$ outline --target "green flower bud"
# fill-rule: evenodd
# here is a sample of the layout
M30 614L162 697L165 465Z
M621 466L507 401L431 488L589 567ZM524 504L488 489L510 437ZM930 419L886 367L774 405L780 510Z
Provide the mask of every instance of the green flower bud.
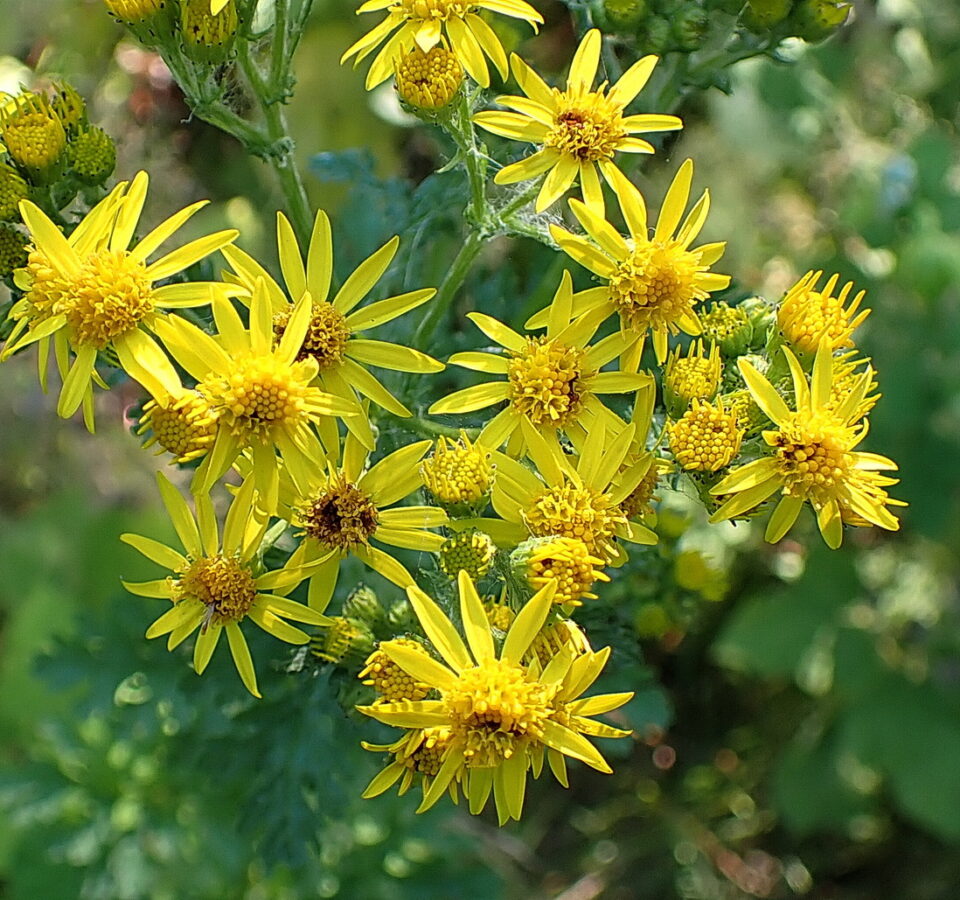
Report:
M700 314L704 339L717 345L725 358L740 356L748 350L753 338L753 326L747 313L742 306L732 307L722 301L716 301L704 312Z
M55 93L51 104L54 111L60 119L68 136L76 135L86 125L87 119L86 103L77 91L68 82L60 81L54 84Z
M491 568L496 552L496 547L489 535L475 529L470 529L447 539L439 550L439 566L450 578L456 578L460 570L465 570L474 582L487 574Z
M119 22L123 24L143 43L148 46L154 46L173 36L176 6L174 0L104 0L108 10Z
M689 52L695 50L701 46L707 33L709 22L706 12L698 6L692 5L682 9L673 21L673 34L680 49Z
M366 586L360 586L351 593L344 603L342 612L345 617L362 622L376 636L393 634L388 623L387 612L380 603L378 596L372 589Z
M332 623L318 635L311 639L310 646L311 653L320 660L347 668L360 668L374 648L374 638L364 623L345 617L332 617Z
M742 19L744 23L751 31L761 34L769 31L775 26L784 20L789 15L793 0L747 0L747 6L743 13Z
M755 436L771 425L770 421L757 405L749 391L745 389L740 389L721 395L721 401L725 407L736 415L738 426L744 429L744 437L748 439Z
M671 48L674 44L674 40L670 21L660 16L652 16L647 19L640 32L640 45L645 53L661 53Z
M116 163L116 149L113 140L100 128L92 126L83 131L69 143L67 151L68 166L75 177L82 182L89 185L103 184L114 171Z
M794 11L791 21L793 34L809 42L816 42L824 40L845 23L852 8L852 3L841 0L801 0Z
M760 346L766 343L771 327L776 331L776 309L765 298L757 296L746 299L739 304L737 308L742 310L748 317L752 330L752 335L750 341L750 346Z
M15 227L6 223L0 223L0 277L7 277L17 269L26 265L28 254L27 247L29 240L25 234Z
M62 172L62 161L66 145L66 135L63 125L44 95L25 92L14 98L12 103L0 112L0 136L12 160L34 180L41 183L47 183L58 180Z
M16 170L8 165L0 162L0 220L19 220L19 202L29 197L29 186Z
M611 30L626 32L633 32L644 21L648 13L648 5L647 0L603 0L602 9Z
M230 0L217 15L211 13L210 0L181 0L180 29L185 55L199 62L220 63L229 58L239 26L239 20L234 0Z

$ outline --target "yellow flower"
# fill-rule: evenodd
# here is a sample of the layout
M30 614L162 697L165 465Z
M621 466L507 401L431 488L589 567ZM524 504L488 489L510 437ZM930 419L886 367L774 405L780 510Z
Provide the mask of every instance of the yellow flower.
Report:
M120 21L130 24L142 22L158 14L166 6L167 0L104 0L108 10ZM221 7L232 0L219 0L219 4ZM214 0L215 4L218 0Z
M98 352L113 349L122 368L162 404L182 389L175 368L148 331L156 331L167 318L163 310L201 306L236 293L234 286L208 282L180 283L157 287L155 283L182 271L235 239L237 230L225 230L196 239L148 264L147 259L207 202L194 203L162 222L130 249L146 197L149 176L141 171L130 184L121 183L82 220L68 240L42 211L30 202L21 203L22 216L33 237L34 248L26 268L17 274L16 283L26 293L10 313L17 322L4 350L3 358L36 341L41 342L41 361L45 360L51 336L64 382L57 409L60 416L69 417L83 404L92 416L92 385ZM68 369L68 355L71 350L76 355Z
M405 54L397 65L396 82L398 92L403 101L416 108L430 110L440 109L450 103L460 89L464 78L463 69L455 54L437 44L425 54L418 46Z
M164 407L151 400L145 406L137 428L138 435L150 434L142 447L158 446L158 454L165 451L172 454L174 463L184 464L203 457L212 447L216 438L218 413L203 394L196 390L184 389Z
M213 337L183 318L170 317L156 324L157 333L175 359L198 381L197 388L216 415L217 433L213 444L195 475L193 490L204 494L221 478L245 451L252 457L252 476L267 512L276 511L279 485L279 456L287 470L303 480L326 457L313 430L327 416L349 417L364 414L356 402L326 393L311 384L318 369L314 359L296 360L310 321L309 297L305 295L295 308L281 340L275 338L266 286L261 279L254 289L247 328L228 299L214 296L212 307L219 337Z
M367 0L357 10L357 14L387 10L388 14L378 25L352 45L341 57L341 64L355 54L355 67L386 39L385 44L374 59L364 85L370 90L389 78L395 71L398 59L416 46L425 53L439 45L449 48L472 79L483 87L489 87L489 73L484 55L491 60L505 81L508 75L506 54L495 32L477 13L483 9L526 21L535 29L544 19L535 9L523 0Z
M635 425L629 425L613 440L608 443L601 429L591 429L575 463L561 449L556 437L539 435L528 423L524 423L527 452L539 472L539 476L521 463L505 455L499 455L492 499L494 509L503 521L479 520L478 525L491 533L498 544L515 545L530 537L560 536L581 541L592 555L606 563L624 561L626 557L616 539L641 544L656 544L656 535L644 526L628 521L620 505L635 488L639 478L620 477L620 469L634 441Z
M481 445L472 443L462 430L457 442L442 436L437 439L433 454L421 463L420 469L426 489L435 497L440 504L452 510L469 509L485 501L489 494L493 478L493 468L490 450Z
M542 212L564 194L578 177L585 204L598 216L604 216L604 203L599 172L615 190L617 176L623 177L613 161L616 152L654 153L653 145L632 135L640 133L670 131L682 128L682 122L677 116L644 114L624 116L624 111L646 84L658 60L656 56L648 55L634 63L607 92L605 82L596 90L592 89L600 59L602 38L598 29L591 29L584 36L574 56L565 91L548 87L538 74L514 54L510 58L515 78L526 96L500 96L496 102L514 111L483 111L473 118L480 126L498 135L539 145L540 149L530 157L501 169L494 178L497 184L509 184L534 178L548 172L536 200L536 212Z
M364 669L358 675L363 684L374 688L379 697L376 702L395 702L405 700L416 701L421 700L429 694L430 685L412 677L388 655L389 647L399 645L427 655L421 644L414 640L405 637L382 642L367 658Z
M788 343L800 354L815 355L822 341L826 341L832 351L853 347L852 333L869 315L870 309L859 309L866 292L862 290L847 304L848 298L853 288L853 282L847 282L838 295L833 296L839 277L836 273L830 277L822 290L817 290L816 285L822 275L822 271L811 271L798 281L786 294L777 311L777 324Z
M236 280L250 292L262 278L270 301L274 330L283 336L295 305L307 294L311 312L308 325L297 351L297 361L312 359L316 366L318 383L323 390L353 405L360 394L397 416L409 417L412 413L365 368L370 365L401 372L430 373L444 369L443 363L407 346L361 337L362 333L393 320L430 300L437 292L432 288L415 290L357 308L391 264L400 240L394 237L357 267L329 301L333 266L333 246L329 219L323 211L318 211L305 263L291 224L281 212L277 218L278 249L286 292L256 260L236 247L226 248L224 254L236 273ZM367 418L358 416L346 420L346 425L370 451L376 444ZM321 435L330 453L339 440L333 423L328 421Z
M675 348L668 357L663 378L664 398L669 414L679 417L695 399L709 401L713 399L719 389L722 372L722 362L718 346L713 344L708 355L705 355L702 341L698 340L691 343L687 356L683 356L679 347Z
M597 595L590 591L597 581L610 581L609 577L602 570L605 561L593 555L586 543L579 539L560 536L527 540L511 553L511 562L517 572L534 590L538 590L552 581L556 583L555 604L574 607L582 605L583 599L596 599Z
M648 233L646 205L639 191L621 173L610 173L631 238L623 239L609 223L574 199L569 204L593 242L552 225L550 231L560 248L607 283L581 292L574 297L573 313L576 317L596 310L606 317L618 313L622 332L634 341L621 359L624 370L636 371L647 332L651 332L658 362L662 363L667 355L668 336L682 331L695 337L702 329L694 306L715 291L727 287L731 277L707 271L722 256L726 243L713 243L690 248L704 224L709 210L709 194L706 190L685 218L693 171L691 159L683 163L669 188L652 239ZM528 321L526 327L539 327L546 318L543 310Z
M809 384L795 355L787 347L782 348L790 367L796 399L796 410L792 412L768 380L743 359L738 360L740 371L754 399L777 428L762 433L773 454L738 467L711 490L714 495L730 495L711 518L712 523L742 515L779 490L782 495L768 523L765 536L768 542L778 542L794 524L804 503L809 502L816 513L819 528L827 545L834 549L841 545L843 520L898 531L899 523L886 507L893 503L882 488L897 482L877 473L898 468L887 457L855 450L867 433L866 421L859 425L863 400L870 388L870 372L863 373L840 406L829 408L835 377L829 341L824 340L817 354Z
M408 596L426 635L442 659L440 663L420 651L390 643L380 646L406 672L438 692L438 699L378 704L357 709L380 722L410 730L417 747L425 729L444 729L438 769L431 771L419 812L431 808L452 785L459 783L468 799L471 814L480 813L493 793L500 823L521 816L528 769L545 752L577 759L606 774L611 768L584 735L622 736L627 734L586 717L621 707L633 694L602 695L579 700L601 671L607 655L561 653L544 665L522 662L551 611L553 587L543 588L523 607L509 627L498 656L481 598L465 572L459 578L460 610L466 643L436 603L416 586L408 587ZM370 783L364 796L380 794L398 781L408 768L399 756Z
M126 533L120 538L152 561L172 572L167 578L123 585L132 593L143 597L168 599L174 604L147 629L147 638L168 634L168 649L172 650L199 628L193 659L198 675L204 672L224 629L237 670L245 686L255 696L260 697L254 667L240 624L246 618L277 638L292 644L307 644L310 636L284 619L320 626L330 620L305 606L271 592L294 589L310 570L288 565L279 570L258 572L258 553L269 519L258 511L252 483L246 483L234 497L224 523L221 543L214 509L208 495L197 496L195 517L178 491L161 473L157 476L164 504L184 549L183 553L148 537Z
M496 546L490 536L475 529L469 529L446 539L438 551L440 569L450 577L456 577L461 570L466 571L473 580L478 580L489 572L496 554Z
M343 460L337 465L329 461L325 471L317 466L288 473L290 477L284 479L281 511L284 518L302 531L303 539L294 557L298 563L324 559L311 578L308 597L309 606L322 612L330 602L338 577L340 561L349 555L355 556L385 578L403 588L415 582L407 569L393 556L371 543L428 552L437 552L445 540L441 535L427 530L447 524L447 515L442 509L430 506L393 506L421 487L421 480L417 464L430 446L430 441L417 442L396 450L365 471L368 453L351 432L344 442Z
M695 399L690 407L678 421L667 424L666 429L671 451L683 470L714 472L729 465L739 452L744 430L738 426L738 419L736 414L725 409L722 403L713 404Z
M63 124L45 95L24 91L0 109L0 139L11 159L34 179L43 182L53 180L62 172L59 165L67 146L67 137Z
M520 423L527 420L539 432L552 434L579 423L589 428L599 422L601 432L623 422L599 401L597 393L624 393L636 390L650 383L651 377L645 373L601 372L601 368L622 352L629 341L615 334L591 347L586 346L599 327L599 316L590 316L571 321L573 297L571 276L565 271L548 313L546 336L534 338L522 336L496 319L481 313L467 315L481 331L504 348L504 353L468 352L454 354L450 359L451 364L486 373L507 376L505 381L484 383L458 391L434 403L428 411L432 414L468 413L506 400L509 404L485 426L478 441L488 447L498 447L508 440L511 453L518 453L523 445Z
M880 398L875 372L868 358L858 358L857 351L853 350L834 357L834 371L830 399L826 405L827 409L836 410L856 388L861 378L867 377L867 388L863 393L862 400L855 411L856 419L864 418L873 408Z

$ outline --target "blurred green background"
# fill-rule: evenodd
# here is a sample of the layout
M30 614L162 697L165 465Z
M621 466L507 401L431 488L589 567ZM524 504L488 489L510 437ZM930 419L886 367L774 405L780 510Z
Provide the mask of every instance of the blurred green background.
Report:
M533 785L523 823L506 828L441 807L417 818L414 798L358 799L378 763L358 746L371 727L342 713L337 672L291 673L285 659L261 667L264 702L250 701L223 657L199 681L183 657L141 637L156 608L119 590L118 578L153 577L116 538L123 531L166 534L150 473L158 464L124 429L124 411L137 396L121 389L102 396L96 436L55 418L53 401L39 393L31 357L0 366L0 896L14 898L267 898L530 897L724 900L743 897L950 900L960 895L960 327L960 8L934 0L858 2L854 21L823 46L789 42L782 61L750 60L732 69L732 92L691 95L680 109L688 126L668 154L646 161L641 183L655 207L677 163L690 154L714 200L707 237L730 242L720 270L734 273L738 291L776 297L809 267L837 271L866 288L873 311L858 344L874 359L884 397L871 417L870 447L899 461L903 481L894 494L910 502L896 536L858 528L836 554L824 551L812 527L771 548L749 527L708 528L687 496L664 492L658 527L662 543L607 591L620 613L585 619L589 634L619 644L606 689L639 691L628 712L637 738L603 747L617 770L612 777L576 769L569 792L545 782ZM5 0L0 21L0 91L40 78L67 76L90 102L93 119L118 139L120 178L146 167L153 180L147 223L200 196L214 198L195 228L227 223L243 229L242 245L269 260L277 193L270 174L231 140L190 117L159 59L128 41L97 0ZM442 164L447 148L431 132L398 116L388 91L365 94L361 75L336 63L364 26L344 0L319 0L298 56L299 85L289 112L312 200L335 214L339 267L346 271L396 229L411 234L426 203L457 204L458 173L414 185ZM517 240L497 243L482 259L457 304L521 318L557 255ZM421 285L438 282L459 241L453 215L421 253L415 239L404 257ZM565 7L549 4L538 59L559 68L574 46ZM269 661L277 648L264 642L254 656ZM453 344L475 340L456 324Z

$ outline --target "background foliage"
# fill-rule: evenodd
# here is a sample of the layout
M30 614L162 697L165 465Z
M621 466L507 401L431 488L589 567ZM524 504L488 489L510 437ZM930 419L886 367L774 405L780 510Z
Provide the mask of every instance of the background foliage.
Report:
M141 637L155 610L120 591L117 577L148 577L116 537L125 530L159 535L163 525L146 471L153 463L116 424L134 397L105 393L96 437L54 419L26 361L0 367L0 896L113 898L478 897L682 897L953 898L960 874L960 628L957 583L960 531L960 145L957 135L960 11L932 0L858 2L855 21L823 46L787 45L788 63L754 59L731 69L732 93L697 94L680 109L687 126L669 157L646 165L640 186L658 197L677 160L694 155L698 182L713 190L710 236L730 241L723 270L738 273L740 290L776 297L810 266L835 271L865 287L874 310L858 342L876 362L885 398L872 415L873 445L899 462L909 509L896 536L857 529L839 553L821 551L817 537L770 547L750 527L707 529L689 498L664 491L658 527L662 543L644 557L643 574L610 585L622 613L615 622L583 620L596 645L614 628L623 647L606 681L639 691L627 712L638 738L604 747L617 772L608 778L579 768L568 792L536 785L523 823L505 830L440 807L418 818L411 798L358 799L377 764L358 744L371 731L344 714L324 673L307 679L282 659L261 675L265 702L242 696L227 660L215 659L201 682L178 656ZM98 0L21 0L5 6L0 28L0 89L12 90L31 73L68 76L92 103L93 118L119 139L122 175L145 166L154 178L148 221L200 195L215 198L194 227L242 227L247 249L269 256L272 221L258 212L278 205L269 174L225 136L187 116L175 88L155 58L125 40ZM299 84L290 112L313 201L335 216L338 264L347 270L396 230L407 233L400 270L418 284L436 284L457 249L458 173L431 175L449 152L431 133L397 115L386 92L364 94L361 77L335 62L360 30L350 2L319 2L297 59ZM517 322L546 301L562 260L531 241L500 242L482 258L457 302ZM540 46L559 65L575 44L564 8L553 4ZM443 356L471 340L460 330L427 348ZM429 256L418 252L417 236L447 235Z

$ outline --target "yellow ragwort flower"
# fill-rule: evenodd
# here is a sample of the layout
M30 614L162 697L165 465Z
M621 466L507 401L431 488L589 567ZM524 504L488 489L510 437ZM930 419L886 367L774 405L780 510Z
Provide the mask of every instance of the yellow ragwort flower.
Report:
M651 332L658 362L663 363L667 355L668 337L681 331L696 336L701 329L695 306L712 292L727 287L731 277L710 272L708 268L722 256L726 244L722 242L690 247L704 225L709 209L709 191L705 191L685 218L693 172L692 160L683 162L667 193L652 239L649 235L645 202L637 188L618 172L610 175L631 237L624 239L609 223L579 202L571 199L570 206L592 241L553 225L549 230L563 251L605 281L605 285L583 291L574 296L573 315L578 316L597 310L605 316L619 314L622 332L634 340L621 359L621 367L629 372L637 369L647 333ZM545 320L545 310L528 320L526 327L540 327Z
M31 92L23 91L0 109L0 139L11 159L35 180L45 181L57 171L67 145L67 136L62 122L46 96Z
M440 569L450 577L455 578L461 570L466 571L473 580L477 581L489 572L498 549L490 536L475 529L469 529L446 539L438 551Z
M212 447L216 438L218 413L203 394L194 389L184 389L177 395L172 397L165 407L152 400L145 404L138 425L137 434L141 436L150 433L143 445L144 449L157 444L157 455L165 451L172 454L174 463L184 464L202 458Z
M359 306L393 261L400 241L396 236L363 261L329 300L333 270L333 248L330 222L325 212L318 211L305 261L291 224L281 212L277 217L277 239L285 291L258 262L237 247L226 248L224 254L233 268L236 280L249 291L262 279L269 297L274 327L278 337L284 335L294 309L306 295L310 310L309 322L297 352L297 361L311 359L316 366L316 381L324 391L354 405L361 394L398 417L410 417L410 411L365 367L372 366L401 372L432 373L444 369L443 363L410 347L363 337L363 333L393 320L430 300L437 291L432 288L420 289ZM374 450L375 440L367 417L354 416L344 422L367 449ZM332 420L321 424L321 437L328 452L334 453L340 439Z
M297 562L318 563L310 581L308 600L310 606L322 612L330 601L338 578L340 561L349 555L355 556L385 578L403 588L414 582L411 575L395 557L372 543L427 552L437 552L445 540L442 536L426 529L447 525L447 514L439 508L430 506L393 506L422 486L418 464L430 445L431 441L421 441L399 448L365 470L369 453L350 432L345 439L342 462L328 461L325 468L315 465L304 471L289 471L282 482L281 513L285 519L301 530L303 539L294 556Z
M420 642L407 638L397 638L389 641L383 641L368 657L364 667L358 675L363 684L374 688L378 696L377 702L419 701L426 697L430 691L430 685L411 676L388 655L389 647L399 645L428 656Z
M587 718L620 707L633 693L579 698L601 672L607 655L560 653L543 665L536 659L529 664L523 661L551 610L553 586L540 590L517 615L508 630L498 655L482 601L469 577L462 573L459 579L460 609L466 643L437 604L416 586L408 587L408 595L426 635L442 659L440 663L421 651L388 643L380 646L408 675L429 685L439 695L437 699L378 704L357 708L373 719L414 732L410 739L419 748L425 729L444 729L438 769L430 770L419 812L432 807L451 786L459 784L468 799L470 813L479 814L493 793L500 823L521 817L528 771L544 753L577 759L606 774L612 769L584 735L621 736L628 734ZM390 788L410 770L401 753L369 785L364 796L374 796Z
M715 472L729 465L739 452L745 429L739 427L737 415L725 409L721 401L715 404L695 399L689 409L675 422L668 423L666 428L670 449L681 468L687 471Z
M466 433L462 431L457 441L442 436L437 439L433 454L421 463L420 469L425 487L437 500L440 504L452 510L467 510L484 501L489 495L494 473L490 450L480 444L472 443Z
M156 332L175 359L198 381L197 388L216 415L217 433L213 444L196 473L193 490L204 494L230 469L243 452L252 457L252 475L265 508L271 513L277 510L280 460L290 473L304 480L326 458L313 430L326 418L364 415L359 403L324 392L312 384L318 369L313 358L298 360L298 354L309 325L310 303L307 295L296 305L282 338L276 340L266 287L261 279L254 289L247 328L233 306L225 297L214 297L212 307L218 334L215 338L181 317L170 317L156 324Z
M665 368L663 382L665 403L670 414L678 417L695 399L711 401L719 390L722 372L722 362L717 344L711 345L709 353L705 355L702 341L698 340L691 343L687 356L683 355L678 346L669 354Z
M207 202L194 203L162 222L131 248L146 197L149 176L141 171L130 184L121 183L89 213L67 239L40 209L28 201L21 204L22 217L32 235L34 247L26 268L17 274L16 285L26 293L10 312L17 322L3 352L3 359L33 342L40 341L41 361L45 361L51 337L64 381L57 412L67 418L81 406L92 422L92 390L98 353L108 348L114 351L121 367L161 404L182 389L177 371L148 331L156 331L168 317L164 310L200 306L236 293L234 286L210 282L185 282L156 287L155 283L182 271L235 239L237 230L224 230L194 240L148 264L147 259ZM69 364L70 351L76 358Z
M536 211L542 212L564 194L578 178L584 202L598 216L604 216L604 203L600 174L616 189L616 174L622 176L613 160L617 151L629 153L654 153L653 145L633 135L641 133L670 131L682 128L682 122L677 116L644 114L624 116L624 111L646 84L658 60L654 55L645 56L633 64L608 91L605 82L595 91L593 86L600 60L602 38L598 29L591 29L584 36L573 59L565 91L548 87L538 74L515 54L510 57L515 78L526 96L500 96L496 101L512 111L482 111L473 118L478 125L498 135L539 145L539 149L530 157L501 169L494 178L497 184L509 184L532 179L547 173L536 200Z
M897 482L878 473L896 470L896 464L884 456L855 450L869 430L861 412L871 382L870 371L862 373L841 405L829 408L834 380L834 365L829 340L824 340L817 354L809 384L795 355L786 347L782 348L791 370L797 408L791 411L771 383L744 359L738 360L740 371L757 404L777 427L762 434L772 453L736 469L712 489L714 496L730 495L710 519L715 522L740 516L779 491L781 497L768 523L765 536L768 542L778 542L793 526L805 502L809 502L816 513L819 528L827 545L834 549L841 545L843 521L898 531L899 523L886 507L899 504L889 498L883 488Z
M397 66L396 77L397 90L402 100L415 108L429 110L439 109L449 104L459 91L464 79L463 69L455 54L438 44L425 53L418 46L404 55Z
M385 40L385 44L373 60L364 85L370 90L389 78L397 68L398 60L415 46L425 53L439 45L450 50L472 79L484 88L490 83L485 55L493 62L503 80L507 79L508 71L506 54L496 34L477 12L485 10L526 21L535 29L544 19L535 9L523 0L367 0L357 10L357 14L387 10L388 15L378 25L352 45L341 57L341 65L353 55L357 65Z
M180 493L161 473L157 475L163 501L183 547L184 553L150 538L126 533L120 538L155 563L171 571L169 577L140 583L123 582L128 591L142 597L168 599L173 605L150 626L145 635L150 638L168 634L168 649L172 650L200 628L194 651L194 669L202 675L225 629L236 668L245 686L255 696L260 697L252 659L239 623L248 618L265 631L288 643L307 644L310 636L283 620L291 620L318 626L327 624L327 618L303 605L276 595L273 591L294 589L310 570L290 565L268 572L259 571L258 552L270 519L258 511L252 483L245 484L235 496L225 519L221 542L216 517L208 494L195 497L196 517L192 514Z
M524 337L496 319L481 313L471 313L467 316L483 333L504 348L501 353L475 352L455 353L449 363L481 372L507 376L505 381L487 382L455 392L436 402L428 409L431 414L468 413L506 400L508 405L486 424L478 441L489 447L498 447L508 440L510 453L518 453L523 445L521 422L527 421L539 432L552 434L578 424L588 427L599 425L601 432L624 423L601 402L596 394L633 392L651 382L648 374L600 370L627 347L630 341L617 334L588 347L600 323L598 315L584 316L573 322L571 313L574 296L569 272L565 272L548 311L546 336Z
M837 296L833 296L840 276L833 274L819 291L816 286L822 275L822 271L810 271L787 292L777 311L777 324L785 339L798 354L813 356L825 340L832 351L853 347L852 333L869 316L870 308L859 309L866 291L860 290L848 304L847 301L853 289L853 282L847 282Z
M584 598L595 600L598 596L590 591L596 582L611 580L602 570L605 561L592 554L586 543L579 539L561 536L552 536L527 540L511 553L511 561L518 573L534 590L538 590L552 581L557 582L554 603L564 606L581 606Z

